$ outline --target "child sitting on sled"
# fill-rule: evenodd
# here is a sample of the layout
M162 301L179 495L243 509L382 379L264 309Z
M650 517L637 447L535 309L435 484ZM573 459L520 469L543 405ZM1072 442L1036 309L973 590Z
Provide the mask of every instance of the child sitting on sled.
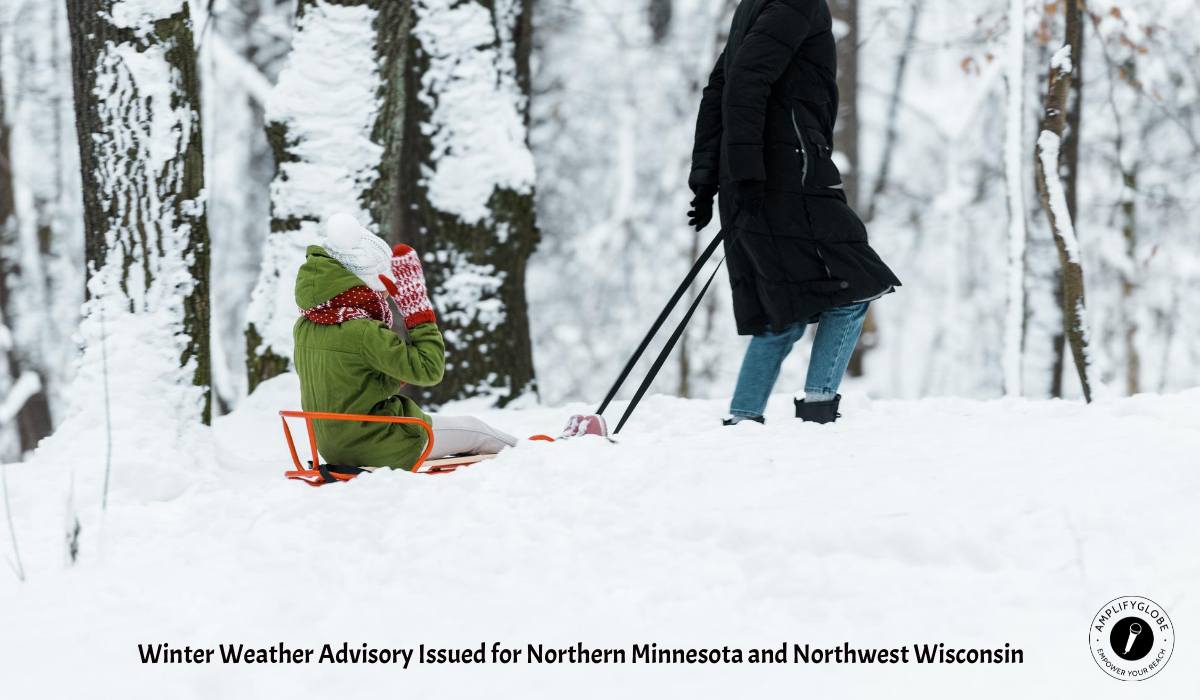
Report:
M310 247L296 278L295 299L302 313L294 327L295 365L301 381L302 404L305 411L411 417L431 425L435 438L431 458L465 455L488 455L516 445L517 439L475 418L425 414L412 399L398 394L403 385L434 386L441 381L445 367L445 347L428 294L419 257L413 249L403 244L391 248L349 214L335 214L325 223L326 245ZM412 469L423 451L427 437L420 425L321 421L314 425L322 455L332 464ZM393 318L389 298L403 317L407 339L392 329Z

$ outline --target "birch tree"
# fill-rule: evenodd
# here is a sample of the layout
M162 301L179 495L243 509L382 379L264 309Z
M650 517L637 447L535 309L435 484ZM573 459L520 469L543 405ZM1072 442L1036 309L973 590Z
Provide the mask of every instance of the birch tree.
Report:
M1005 134L1005 169L1009 216L1008 239L1007 304L1004 339L1003 369L1005 393L1011 396L1022 395L1022 356L1024 351L1026 214L1024 191L1024 147L1025 33L1025 0L1011 0L1009 6L1009 34L1007 44L1007 78L1008 92Z
M199 93L191 16L186 0L73 0L68 4L73 60L73 72L83 188L88 300L83 334L90 349L112 343L139 354L137 364L124 363L123 371L134 373L114 380L121 383L149 379L157 389L156 399L167 399L182 419L211 417L208 275L208 239L204 195L204 165L199 116Z

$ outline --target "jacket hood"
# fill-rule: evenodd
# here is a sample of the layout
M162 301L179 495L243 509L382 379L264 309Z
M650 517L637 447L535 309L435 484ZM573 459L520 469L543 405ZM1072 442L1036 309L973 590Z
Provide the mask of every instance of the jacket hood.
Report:
M356 287L365 286L363 281L344 267L320 246L312 245L306 249L306 261L298 271L295 284L295 302L299 308L307 310L324 303L341 293Z

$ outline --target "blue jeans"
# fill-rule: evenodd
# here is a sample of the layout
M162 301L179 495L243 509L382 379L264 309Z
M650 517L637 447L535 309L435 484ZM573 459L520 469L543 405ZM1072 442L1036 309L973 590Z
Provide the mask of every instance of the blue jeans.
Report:
M869 302L865 302L830 309L820 315L812 348L805 386L805 394L813 400L830 400L836 395L861 332ZM762 415L779 375L781 366L795 344L804 334L807 328L807 323L796 323L778 332L767 331L752 338L744 358L729 412L736 417L756 418Z

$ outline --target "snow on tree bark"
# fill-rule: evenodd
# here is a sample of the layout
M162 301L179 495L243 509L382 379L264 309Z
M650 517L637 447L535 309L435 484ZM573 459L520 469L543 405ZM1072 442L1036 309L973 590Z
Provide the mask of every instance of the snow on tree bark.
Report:
M382 136L389 147L383 166L392 202L377 202L377 209L390 217L385 227L391 240L408 242L422 254L431 294L446 341L449 355L444 383L424 393L424 398L435 403L485 395L501 406L535 389L525 284L526 264L538 240L533 202L535 169L528 143L529 62L531 43L530 0L413 0L407 8L391 7L383 23L412 27L408 41L387 48L389 85L384 113L391 117L390 131Z
M1062 139L1066 124L1069 97L1073 73L1073 49L1082 30L1078 0L1067 0L1065 43L1054 55L1050 64L1049 83L1037 147L1037 179L1042 206L1048 218L1058 251L1062 273L1062 305L1064 330L1077 370L1085 400L1091 402L1097 383L1094 378L1089 346L1090 342L1085 299L1082 260L1073 220L1068 205L1067 194L1060 174Z
M271 189L271 229L264 247L262 268L251 299L246 336L249 389L253 390L259 383L288 370L292 353L292 327L297 315L293 294L295 273L303 262L305 247L322 242L321 223L329 214L344 211L355 214L364 225L374 229L370 193L375 190L383 150L373 139L382 88L376 49L379 0L304 0L299 3L292 51L275 87L267 110L268 138L275 155L277 175Z
M88 297L82 329L85 351L81 376L96 362L96 347L118 337L144 353L136 367L141 379L155 374L154 384L163 388L154 398L171 407L180 420L211 418L208 281L209 267L202 141L199 118L199 90L191 19L187 0L73 0L68 6L72 43L77 122L82 170L88 275ZM130 390L140 379L118 377Z
M1082 137L1083 115L1083 79L1085 33L1080 32L1073 50L1074 75L1071 86L1062 151L1063 158L1062 169L1068 210L1073 221L1079 221L1078 212L1080 161L1079 145ZM1063 394L1063 375L1066 346L1066 334L1060 331L1051 338L1053 363L1050 395L1055 398L1061 398ZM1063 293L1060 270L1054 281L1056 306ZM1079 3L1073 3L1066 11L1084 12L1085 8Z

